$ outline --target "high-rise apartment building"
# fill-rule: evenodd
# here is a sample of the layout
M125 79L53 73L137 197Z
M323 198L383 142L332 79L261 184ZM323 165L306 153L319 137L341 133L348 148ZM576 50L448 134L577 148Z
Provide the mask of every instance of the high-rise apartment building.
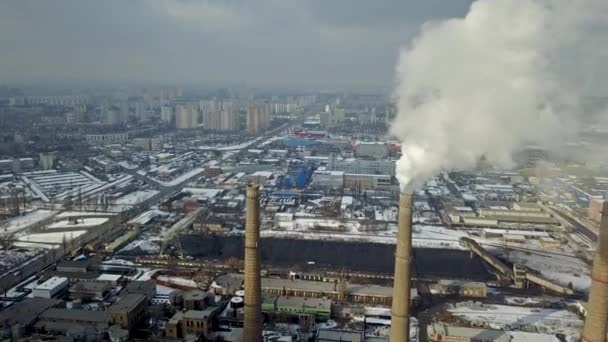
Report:
M175 114L176 120L176 129L190 129L198 127L198 112L195 108L190 105L177 105Z
M167 106L162 106L161 109L161 121L169 123L173 122L173 110L171 107Z
M272 108L269 102L261 105L257 104L253 104L248 107L247 114L247 131L251 134L255 135L259 134L264 131L270 127L270 113Z

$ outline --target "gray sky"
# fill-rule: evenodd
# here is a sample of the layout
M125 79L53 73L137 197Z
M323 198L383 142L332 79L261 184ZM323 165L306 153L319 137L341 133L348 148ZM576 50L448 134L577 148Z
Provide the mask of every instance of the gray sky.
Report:
M65 80L136 81L207 83L221 81L257 84L391 85L400 46L407 44L425 21L463 15L472 0L175 0L4 0L0 4L0 80L9 81Z

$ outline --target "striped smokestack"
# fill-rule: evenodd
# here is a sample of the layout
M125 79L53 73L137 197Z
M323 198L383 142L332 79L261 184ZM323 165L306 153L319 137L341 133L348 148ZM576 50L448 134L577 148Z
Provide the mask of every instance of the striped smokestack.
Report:
M261 297L261 266L260 253L258 249L260 236L259 217L259 185L248 184L246 188L246 221L245 244L245 270L244 285L245 289L244 306L244 342L259 342L262 338Z
M391 315L390 342L409 342L409 319L411 271L410 267L411 255L412 229L412 213L411 209L412 203L412 194L401 193L400 198L398 220L398 232L395 256L395 264L393 293Z
M582 342L606 342L608 318L608 221L608 200L603 203L602 215L598 239L598 243L596 255L593 263L592 276L592 283L589 298L588 309L582 336Z

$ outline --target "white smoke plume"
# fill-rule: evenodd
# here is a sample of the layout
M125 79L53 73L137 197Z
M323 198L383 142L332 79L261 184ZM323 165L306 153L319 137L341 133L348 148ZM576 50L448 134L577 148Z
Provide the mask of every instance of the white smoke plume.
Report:
M425 24L419 35L408 47L403 49L397 67L397 87L395 94L399 111L390 132L402 141L402 157L397 163L397 176L403 190L446 168L473 168L482 156L496 165L506 167L512 165L512 153L526 144L532 143L549 146L563 140L565 134L576 132L580 99L591 90L602 93L607 90L598 86L605 78L596 76L605 69L607 38L608 0L479 0L474 2L466 17Z

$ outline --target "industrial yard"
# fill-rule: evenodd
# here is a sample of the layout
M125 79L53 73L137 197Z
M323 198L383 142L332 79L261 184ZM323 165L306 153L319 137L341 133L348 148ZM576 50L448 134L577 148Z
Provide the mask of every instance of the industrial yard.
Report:
M0 324L17 328L2 333L4 338L20 336L36 341L55 340L68 335L79 341L90 335L101 341L248 341L247 336L263 336L263 341L448 341L475 341L476 335L495 342L573 342L579 339L593 306L587 300L596 287L591 274L603 218L600 198L607 185L603 171L587 171L554 162L532 147L522 150L512 170L485 165L469 170L443 169L404 193L396 176L395 164L404 155L399 141L385 135L394 108L374 102L366 109L348 96L340 106L333 97L303 97L291 113L278 113L268 99L254 105L214 99L200 100L197 113L211 121L212 105L229 108L238 116L259 115L266 126L253 134L218 133L212 130L154 128L153 123L125 133L90 134L78 163L61 154L43 155L39 160L17 157L5 163L0 176L0 290ZM173 106L189 113L180 100L172 100ZM534 167L540 157L546 170Z

